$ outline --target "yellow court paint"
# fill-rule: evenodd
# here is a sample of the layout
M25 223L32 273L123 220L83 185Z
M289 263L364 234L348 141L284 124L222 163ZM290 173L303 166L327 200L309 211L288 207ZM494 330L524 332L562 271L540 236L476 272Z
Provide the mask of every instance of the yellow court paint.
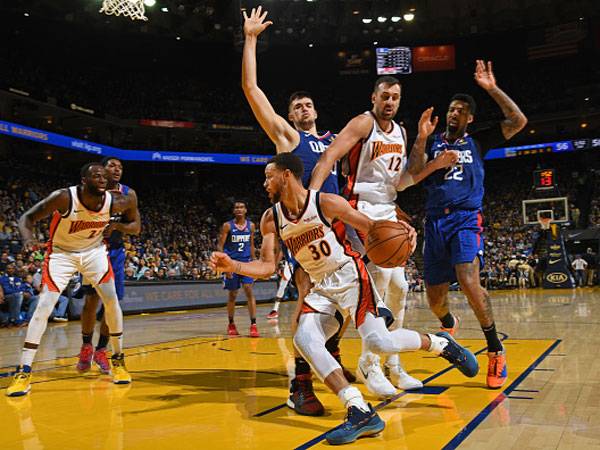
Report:
M345 412L336 396L328 392L321 382L314 382L317 394L327 408L327 416L316 418L299 416L285 406L256 418L260 413L282 405L287 397L288 382L287 371L291 363L291 342L289 338L231 339L216 337L183 340L127 349L127 363L135 381L129 386L116 386L93 369L90 374L81 376L75 372L75 357L37 363L34 381L30 395L14 399L0 397L0 449L251 449L282 449L299 447L341 423ZM386 429L378 437L361 439L348 448L407 449L441 448L448 443L503 391L490 391L485 386L487 358L482 352L479 356L480 375L468 380L454 368L426 383L428 388L444 392L427 394L411 393L403 395L380 410L381 417L386 421ZM508 386L552 345L553 340L508 340L504 342L508 351L509 373ZM448 367L447 361L422 352L401 355L404 365L411 374L424 380L435 376ZM491 413L486 422L500 428L511 421L509 406L512 402L528 402L526 398L504 401ZM347 338L342 340L342 350L346 366L354 371L360 350L360 339ZM483 340L459 340L474 352L485 348ZM0 387L5 388L10 378L0 378ZM528 397L534 395L514 392L510 395ZM322 441L309 448L322 448L326 443ZM373 405L380 404L379 400L366 396Z

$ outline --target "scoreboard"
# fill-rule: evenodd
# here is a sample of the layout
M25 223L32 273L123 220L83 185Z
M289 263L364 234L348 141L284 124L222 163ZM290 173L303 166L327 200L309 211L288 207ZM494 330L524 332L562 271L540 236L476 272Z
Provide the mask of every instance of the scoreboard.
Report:
M378 47L376 50L377 75L409 74L412 73L412 60L411 49L408 47L398 47L388 48Z
M535 190L543 190L554 189L556 186L555 172L554 169L543 169L534 171L533 178L533 186Z

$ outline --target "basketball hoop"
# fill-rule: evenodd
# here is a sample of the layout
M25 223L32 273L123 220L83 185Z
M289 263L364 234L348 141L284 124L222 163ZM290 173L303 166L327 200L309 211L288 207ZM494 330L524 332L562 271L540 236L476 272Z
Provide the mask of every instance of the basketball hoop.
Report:
M543 230L548 230L552 221L552 218L550 217L539 217L538 220Z
M144 4L143 0L103 0L103 5L99 12L109 15L122 16L128 17L132 20L142 20L146 21L148 20L145 14Z

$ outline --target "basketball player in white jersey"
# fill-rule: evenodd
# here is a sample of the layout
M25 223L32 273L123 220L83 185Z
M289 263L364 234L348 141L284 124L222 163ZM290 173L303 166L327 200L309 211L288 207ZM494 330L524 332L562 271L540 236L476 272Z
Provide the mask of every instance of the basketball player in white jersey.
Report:
M38 246L34 238L33 230L36 223L52 215L43 270L42 287L38 305L28 327L19 365L12 381L6 392L8 396L22 396L30 391L32 363L47 325L48 318L54 307L60 294L64 290L74 273L79 272L91 282L104 304L106 320L109 328L111 345L113 353L111 359L113 382L117 384L129 384L132 378L126 370L122 348L122 336L123 318L116 292L113 274L103 239L103 231L109 224L111 213L121 213L124 222L135 221L135 206L127 196L115 196L106 191L107 179L105 168L99 163L87 163L81 170L81 185L55 191L23 214L18 223L25 249L30 250Z
M348 176L344 196L354 208L375 220L396 220L397 214L396 196L398 191L414 183L411 176L424 170L426 159L424 153L427 137L434 131L438 118L431 120L433 107L424 111L419 121L418 134L409 157L407 153L406 130L393 120L398 111L401 95L401 85L395 77L383 76L376 80L371 99L373 106L372 110L355 117L344 128L316 165L311 176L310 189L319 190L328 173L338 160L345 156L348 164L346 169ZM401 365L398 354L388 356L386 364L392 383L387 380L380 366L379 358L364 347L357 369L357 376L373 394L383 397L395 395L395 386L402 389L416 389L422 387L422 383L407 373ZM391 327L397 329L402 327L408 286L403 267L381 268L369 263L369 272L374 279L378 292L396 319ZM364 236L357 232L359 239L364 242Z
M274 206L263 214L260 227L263 241L259 260L247 263L232 260L225 253L215 252L211 255L211 264L214 270L236 273L257 278L266 278L276 271L278 243L281 239L310 277L313 285L305 299L297 330L294 336L294 344L320 378L340 399L348 410L347 422L327 434L326 439L331 444L349 443L364 435L376 434L384 428L384 423L364 400L359 390L349 384L340 365L326 349L325 342L337 331L339 324L334 316L337 310L345 317L351 317L365 346L371 351L386 354L418 350L426 350L445 358L458 366L459 370L469 377L475 376L479 368L474 354L458 345L445 331L436 335L422 334L401 328L391 331L386 328L384 320L376 312L377 295L360 254L353 250L345 234L345 223L366 235L375 222L359 212L340 196L305 189L301 180L303 169L302 161L294 154L282 153L272 158L265 168L265 187ZM409 226L413 249L416 244L416 232Z

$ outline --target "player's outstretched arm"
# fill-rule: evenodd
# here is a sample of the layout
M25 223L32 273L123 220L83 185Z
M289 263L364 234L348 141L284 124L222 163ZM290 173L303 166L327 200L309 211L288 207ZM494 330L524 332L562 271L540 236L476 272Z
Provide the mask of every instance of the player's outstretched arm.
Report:
M438 122L438 116L434 116L432 120L433 107L430 107L423 112L418 123L418 133L410 153L407 165L407 171L413 175L417 174L423 170L427 161L427 156L425 152L428 137L434 132Z
M23 214L19 220L18 225L19 230L22 237L24 246L26 250L30 250L39 243L34 239L33 228L36 223L50 216L55 210L62 214L67 212L70 206L70 195L68 189L61 189L51 193L48 197L39 202Z
M514 101L503 91L498 87L496 81L492 68L492 62L488 60L487 64L482 60L477 60L474 77L479 86L488 92L488 93L500 107L506 119L501 122L502 133L507 140L511 138L525 127L527 123L527 118Z
M335 163L348 153L358 141L369 136L373 126L373 119L364 113L351 120L337 136L333 142L320 157L312 172L310 185L310 189L315 190L320 190L324 182L334 168Z
M258 37L273 22L265 21L267 11L263 12L261 6L251 10L250 17L244 10L244 32L245 38L242 63L242 88L254 114L259 123L276 147L277 153L288 152L298 145L299 139L297 131L282 117L277 114L265 94L259 87L257 81L257 69L256 48Z
M249 262L243 262L232 260L227 254L220 252L213 252L210 259L210 263L213 270L219 272L231 272L254 278L267 278L276 272L277 266L276 255L279 247L272 210L270 209L263 214L260 227L263 238L259 259Z
M141 228L141 219L138 207L138 201L136 192L132 189L130 189L128 195L117 194L113 194L113 212L122 212L122 222L111 222L106 228L104 232L104 236L110 236L113 230L119 231L124 234L133 235L139 235Z

